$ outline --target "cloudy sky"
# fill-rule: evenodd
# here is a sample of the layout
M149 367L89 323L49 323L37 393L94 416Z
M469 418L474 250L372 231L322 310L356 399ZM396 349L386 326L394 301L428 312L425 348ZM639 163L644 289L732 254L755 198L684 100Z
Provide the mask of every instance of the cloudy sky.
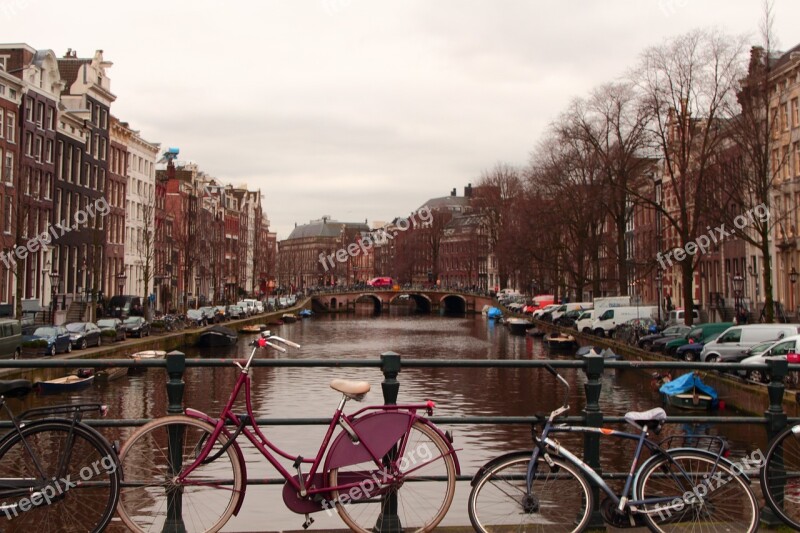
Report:
M54 50L59 57L70 47L86 58L99 48L114 65L109 72L117 99L111 112L140 131L147 140L181 148L181 158L195 160L203 170L230 183L261 189L273 229L284 239L294 225L325 215L348 221L376 221L409 214L428 198L447 195L452 188L462 189L499 161L523 166L546 127L573 97L584 96L593 87L623 75L646 47L697 27L715 27L757 40L762 0L530 0L526 1L416 0L278 0L264 1L180 0L123 2L27 0L0 0L0 40ZM775 32L784 50L800 43L800 1L775 0Z

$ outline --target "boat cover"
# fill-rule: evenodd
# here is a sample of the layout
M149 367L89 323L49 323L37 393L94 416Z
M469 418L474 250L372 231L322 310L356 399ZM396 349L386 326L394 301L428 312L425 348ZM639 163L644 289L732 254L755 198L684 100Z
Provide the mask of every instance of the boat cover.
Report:
M498 318L502 317L503 314L501 310L495 307L491 307L487 312L487 316L490 318Z
M693 372L689 372L662 385L659 390L660 392L670 396L691 391L695 388L699 391L711 397L715 401L719 398L714 388L703 383L697 375Z

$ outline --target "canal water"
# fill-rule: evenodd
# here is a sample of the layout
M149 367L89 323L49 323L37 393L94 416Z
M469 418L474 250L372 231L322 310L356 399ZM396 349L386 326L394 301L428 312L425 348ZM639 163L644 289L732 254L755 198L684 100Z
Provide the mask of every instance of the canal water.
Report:
M420 316L401 313L378 316L367 314L321 316L275 327L274 333L303 345L286 355L262 351L256 357L324 358L351 358L378 359L381 352L395 351L405 359L424 358L447 359L495 359L500 360L557 358L537 339L509 335L507 329L481 316L456 318ZM436 416L526 416L548 412L558 405L563 391L549 373L542 369L437 368L433 369L404 369L400 374L399 403L436 401ZM366 380L373 386L366 402L383 403L380 385L383 377L379 369L289 368L256 368L253 373L253 408L258 417L330 417L340 396L328 386L332 378ZM28 407L60 401L97 401L108 405L110 418L155 418L166 414L166 373L153 369L71 395L38 397L34 395L25 400ZM453 431L463 474L473 474L481 464L502 453L530 447L530 426L442 424L441 428ZM300 528L303 518L284 508L278 486L249 487L241 513L230 521L224 531L272 531ZM619 416L630 410L646 410L660 404L647 372L631 370L605 371L600 403L605 416ZM185 405L215 415L227 399L238 374L234 366L214 369L188 369L186 375ZM326 427L318 426L267 426L265 434L283 450L306 457L314 457ZM765 445L762 427L718 426L703 424L669 426L662 434L687 432L725 435L739 453L747 453ZM605 471L623 471L628 469L633 447L616 439L602 442L602 463ZM275 471L243 437L249 478L277 478ZM251 336L242 336L238 345L227 349L186 349L187 357L247 357ZM470 484L459 482L455 499L444 525L468 525L466 502ZM561 369L571 386L571 414L579 414L584 405L583 385L587 379L581 370ZM317 513L313 530L343 527L338 517ZM565 434L559 441L580 450L581 440ZM129 430L103 430L110 438L124 439ZM349 403L350 411L361 404ZM123 530L118 522L112 531Z

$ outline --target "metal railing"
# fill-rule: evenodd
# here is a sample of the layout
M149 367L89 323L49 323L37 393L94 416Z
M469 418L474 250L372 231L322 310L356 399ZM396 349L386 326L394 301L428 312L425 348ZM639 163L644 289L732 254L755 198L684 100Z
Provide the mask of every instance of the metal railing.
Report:
M712 370L767 370L771 379L767 387L769 404L763 416L723 416L710 419L706 416L669 416L666 423L679 424L698 422L720 424L751 424L764 425L768 440L779 432L790 422L798 422L800 418L789 418L783 408L785 388L784 381L789 371L800 371L800 364L789 365L786 361L772 360L760 364L683 362L679 361L614 361L595 356L585 357L581 360L480 360L402 359L399 354L388 352L375 359L257 359L252 361L252 367L292 367L379 368L385 377L382 383L384 402L388 404L396 402L400 386L397 376L402 368L527 368L534 369L546 367L582 369L588 378L584 386L586 403L582 415L563 417L564 422L600 427L605 423L624 423L624 416L605 416L599 403L602 387L601 378L605 369L637 369ZM161 360L107 359L64 359L0 360L0 368L93 368L98 370L115 367L146 368L165 368L167 377L167 414L183 414L184 373L187 368L206 367L232 367L232 359L186 358L182 352L174 351ZM431 417L436 424L474 425L528 425L544 421L538 416L460 416L456 417ZM602 472L600 461L600 435L586 434L584 438L583 460L605 478L619 478L623 473ZM257 418L259 425L328 425L330 418ZM85 419L86 424L97 427L135 427L146 423L151 419ZM284 484L284 479L248 480L249 484ZM762 513L762 521L778 523L766 508ZM602 518L596 508L593 523L602 524ZM471 480L472 472L458 477L460 481ZM0 428L11 428L11 422L2 420ZM593 487L597 498L600 489Z

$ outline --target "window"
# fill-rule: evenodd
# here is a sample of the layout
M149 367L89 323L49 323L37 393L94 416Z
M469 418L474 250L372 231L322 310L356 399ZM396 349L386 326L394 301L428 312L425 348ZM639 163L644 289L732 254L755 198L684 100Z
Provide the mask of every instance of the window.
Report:
M4 127L3 129L4 123L4 110L0 108L0 139L3 138L4 134Z
M42 162L42 155L43 149L42 144L42 139L38 134L35 138L34 149L34 155L37 162Z
M25 149L26 151L26 155L32 157L33 155L33 135L31 132L27 132L26 135L26 145Z
M788 179L790 175L790 163L789 156L790 158L789 146L787 145L782 148L782 172L784 179Z
M34 102L32 98L27 96L26 101L26 119L29 123L33 121L33 112Z
M44 103L40 102L37 105L36 120L37 126L41 128L43 124L44 118L45 107Z
M784 102L781 106L780 123L781 131L788 131L788 104Z
M796 142L794 145L794 175L800 177L800 142Z
M15 143L15 114L11 112L8 112L6 118L6 138L8 143Z
M55 130L55 112L53 107L48 107L47 112L47 127L50 131Z
M795 128L800 127L800 98L794 98L791 103L792 109L792 127Z
M53 141L51 140L47 140L46 143L45 159L48 163L52 163L54 161L53 146Z
M10 152L7 152L5 157L4 172L6 183L13 186L14 172L14 154Z
M4 223L4 231L7 235L11 233L12 221L13 201L10 196L5 196Z

